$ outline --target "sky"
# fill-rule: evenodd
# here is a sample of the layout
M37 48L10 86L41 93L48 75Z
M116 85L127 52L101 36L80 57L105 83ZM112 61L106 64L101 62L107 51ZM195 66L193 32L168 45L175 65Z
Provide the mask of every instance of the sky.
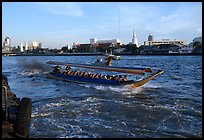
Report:
M7 35L11 40L11 46L18 46L21 42L30 44L34 41L41 43L43 48L61 48L67 45L71 45L75 42L84 43L89 43L91 38L96 38L100 40L111 39L118 39L122 41L122 43L127 44L132 41L133 31L135 31L139 45L143 45L147 39L149 34L153 35L155 41L164 39L177 40L184 40L188 44L196 37L202 36L202 2L2 2L2 45Z

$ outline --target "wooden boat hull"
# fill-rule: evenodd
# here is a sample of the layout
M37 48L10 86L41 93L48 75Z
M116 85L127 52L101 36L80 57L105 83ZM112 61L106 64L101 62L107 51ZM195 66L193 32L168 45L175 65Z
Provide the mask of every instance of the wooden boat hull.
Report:
M163 70L160 70L156 72L142 80L138 81L131 80L123 82L120 82L116 80L111 80L96 78L83 77L79 76L65 75L61 73L52 73L52 72L48 74L47 75L48 78L54 79L61 80L69 82L79 83L84 84L86 83L98 85L115 86L128 85L132 88L136 88L141 86L145 84L153 79L158 76L158 75L163 73Z

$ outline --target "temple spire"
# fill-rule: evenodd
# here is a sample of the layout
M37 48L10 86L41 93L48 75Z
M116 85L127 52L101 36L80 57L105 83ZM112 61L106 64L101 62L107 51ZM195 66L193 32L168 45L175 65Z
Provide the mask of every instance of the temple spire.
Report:
M135 44L137 46L135 47L139 47L136 35L136 33L137 32L133 31L133 35L132 44Z

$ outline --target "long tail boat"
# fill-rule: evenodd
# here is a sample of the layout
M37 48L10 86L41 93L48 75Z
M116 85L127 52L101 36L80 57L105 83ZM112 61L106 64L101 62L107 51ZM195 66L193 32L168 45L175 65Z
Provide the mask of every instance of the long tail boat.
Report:
M89 75L77 74L68 74L67 72L61 71L56 72L56 71L51 72L47 74L47 77L50 78L66 81L70 82L81 83L90 83L98 85L109 85L113 86L128 85L133 88L139 87L150 81L156 77L164 72L163 70L158 70L154 72L153 72L151 68L135 67L124 67L106 66L102 66L87 64L83 64L69 63L53 61L49 61L46 63L59 66L74 67L76 68L91 69L103 71L108 71L120 73L120 78L115 78L114 75L109 77L112 77L112 80L111 78L99 77L93 77ZM122 78L121 74L129 74L136 75L134 74L144 75L144 76L144 78L140 80L126 79ZM146 76L148 74L145 73L151 73Z

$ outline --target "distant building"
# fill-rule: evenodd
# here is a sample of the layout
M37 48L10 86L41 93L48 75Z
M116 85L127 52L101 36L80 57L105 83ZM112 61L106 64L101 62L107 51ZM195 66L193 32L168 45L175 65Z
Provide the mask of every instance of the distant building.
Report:
M185 47L183 48L188 48L188 51L190 48L193 49L194 42L195 44L196 42L201 44L202 46L202 37L197 37L193 39L192 42L191 42Z
M183 53L192 53L190 52L194 53L192 52L196 53L194 52L198 53L202 53L202 35L201 37L197 37L192 40L192 42L191 42L185 47L180 49L180 52Z
M42 43L39 43L38 47L41 48L42 48Z
M140 46L140 54L166 54L179 53L179 48L181 47L176 44L161 44L159 45L153 45L149 46L145 45Z
M3 46L8 47L12 46L11 45L10 42L10 38L8 37L6 37L4 42L3 45Z
M73 49L77 49L77 47L81 44L77 42L73 42L73 44L71 48Z
M198 42L201 44L202 44L202 35L201 37L197 37L193 39L193 43Z
M157 45L166 44L178 44L185 45L186 44L185 41L179 40L175 40L163 39L160 41L154 41L153 39L153 35L152 34L148 36L148 41L144 41L144 45L147 46Z
M92 45L97 43L97 39L96 38L92 38L91 40L90 38L90 44L92 44Z
M38 43L35 41L32 42L32 47L33 49L37 49L38 47Z
M194 48L190 45L186 45L188 46L185 46L179 49L179 53L183 53L181 54L186 53L192 53L193 49Z
M26 41L25 46L25 51L29 50L28 49L28 43Z
M115 45L116 44L112 43L108 42L110 43L101 43L93 45L95 46L95 52L105 52L106 50L110 50L109 49L114 47Z
M105 52L106 48L107 49L113 48L118 45L122 45L122 43L119 39L105 40L99 40L95 38L91 38L90 41L90 43L88 44L81 44L78 42L74 42L72 46L72 50L80 52L95 52L99 51L100 53L100 51Z
M151 33L148 37L148 41L153 41L153 35Z
M20 43L20 51L23 52L24 51L23 44L24 43Z
M78 44L77 47L77 51L82 53L86 52L90 52L91 46L90 48L90 44Z
M105 40L99 40L95 38L91 38L93 39L90 39L90 44L93 44L91 45L96 44L104 44L108 43L119 44L121 45L122 43L119 39Z
M7 52L11 50L11 45L10 38L8 37L6 37L3 43L2 52Z

